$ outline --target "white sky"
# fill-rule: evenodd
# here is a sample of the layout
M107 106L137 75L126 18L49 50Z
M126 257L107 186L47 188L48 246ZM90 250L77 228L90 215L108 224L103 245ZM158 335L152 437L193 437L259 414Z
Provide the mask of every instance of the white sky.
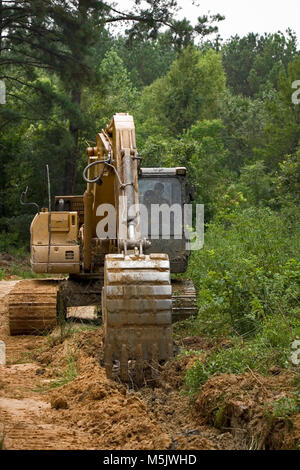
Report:
M300 45L300 0L198 0L177 0L182 9L179 14L179 17L187 17L192 23L196 23L197 17L210 12L212 14L220 13L227 18L218 24L220 34L223 39L227 39L236 34L243 36L250 32L262 34L265 32L272 33L279 31L285 32L288 27L297 33L298 43ZM132 0L115 0L120 7L125 9L130 5ZM194 2L201 6L192 5Z
M219 31L222 38L226 39L233 35L237 34L244 37L248 32L261 33L274 33L279 30L283 32L289 27L296 32L299 45L300 39L300 1L298 0L235 0L197 0L199 7L193 6L193 0L178 0L178 4L183 8L180 14L181 17L185 16L194 23L199 15L207 14L209 10L212 14L220 13L227 18L219 24Z

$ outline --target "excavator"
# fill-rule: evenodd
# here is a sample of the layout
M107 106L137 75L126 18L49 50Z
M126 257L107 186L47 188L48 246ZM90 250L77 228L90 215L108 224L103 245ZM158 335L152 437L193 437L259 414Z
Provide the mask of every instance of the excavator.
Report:
M60 320L65 319L69 307L101 305L104 339L104 362L107 378L117 375L123 381L134 380L137 384L143 381L146 364L162 363L173 357L172 322L182 320L196 313L195 290L192 281L180 279L176 274L186 272L189 254L183 223L180 234L171 226L169 237L162 237L162 216L153 230L150 215L141 210L151 203L182 206L192 200L192 191L186 180L186 171L185 167L169 168L142 168L136 145L135 127L133 117L124 113L115 114L106 128L97 134L95 147L87 148L88 163L82 175L87 185L83 196L55 196L55 210L51 210L51 205L38 211L31 224L31 264L33 272L51 274L51 278L43 278L19 281L9 295L9 326L11 335L42 334L56 327Z

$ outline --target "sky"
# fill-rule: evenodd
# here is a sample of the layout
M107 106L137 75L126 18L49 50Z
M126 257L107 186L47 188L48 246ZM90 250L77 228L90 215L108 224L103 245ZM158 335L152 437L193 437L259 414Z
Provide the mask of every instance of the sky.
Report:
M193 0L178 0L178 4L183 8L179 15L181 17L186 16L191 22L195 22L198 16L205 14L209 11L213 14L219 13L227 18L219 24L219 32L222 38L226 39L233 35L237 34L243 36L250 32L259 33L274 33L279 30L283 32L290 28L297 33L298 45L300 42L300 0L249 0L196 0L200 7L193 6Z

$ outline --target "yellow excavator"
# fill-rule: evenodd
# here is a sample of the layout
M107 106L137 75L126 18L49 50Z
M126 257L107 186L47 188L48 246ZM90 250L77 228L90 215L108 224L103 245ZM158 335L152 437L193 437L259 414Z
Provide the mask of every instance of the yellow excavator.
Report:
M142 168L136 145L135 128L132 116L121 113L115 115L104 130L97 134L96 146L87 149L88 163L82 176L88 185L83 196L55 196L55 211L50 207L37 212L31 224L31 266L34 273L50 273L53 279L21 280L9 294L9 325L11 334L40 334L55 327L60 317L64 318L69 307L93 305L101 305L104 334L104 362L107 376L112 377L115 371L124 382L129 378L138 383L142 381L146 364L165 361L173 357L172 322L184 319L196 313L195 291L191 280L171 279L171 273L182 273L186 271L189 253L187 249L184 226L181 224L181 235L171 223L170 237L162 237L162 216L154 228L149 214L141 210L153 203L157 205L180 206L190 202L192 197L190 188L186 180L186 168ZM59 279L56 274L69 274Z

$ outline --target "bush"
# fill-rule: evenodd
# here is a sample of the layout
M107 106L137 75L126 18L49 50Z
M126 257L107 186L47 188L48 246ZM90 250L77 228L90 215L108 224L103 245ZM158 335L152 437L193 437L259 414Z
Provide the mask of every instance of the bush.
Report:
M15 253L19 254L22 253L23 255L28 254L30 245L30 227L34 214L24 214L18 216L7 218L1 218L0 221L0 252L5 252L13 254Z
M198 294L199 313L197 323L198 332L202 331L211 334L224 334L237 333L245 337L253 336L259 332L264 321L268 320L275 315L286 317L291 322L299 316L299 306L300 290L299 286L300 272L299 253L298 232L289 230L284 220L270 210L271 209L249 209L232 213L225 223L217 221L210 224L206 234L204 250L192 253L190 263L189 272L194 281Z
M192 396L214 374L230 373L242 374L252 369L266 375L272 366L295 369L291 359L293 341L300 337L300 317L299 312L300 282L299 245L298 241L299 235L297 227L292 230L282 217L267 208L239 210L227 214L225 220L216 220L209 225L206 235L204 249L192 254L189 270L197 289L199 310L198 317L188 327L191 334L199 334L221 336L227 335L231 338L232 347L213 351L203 362L198 360L186 375L186 384Z

